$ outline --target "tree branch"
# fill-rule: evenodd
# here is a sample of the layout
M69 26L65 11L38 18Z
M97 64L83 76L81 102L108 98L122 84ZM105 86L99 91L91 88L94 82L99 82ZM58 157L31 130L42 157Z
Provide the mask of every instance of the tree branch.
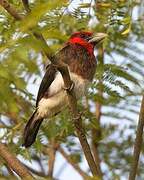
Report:
M54 168L55 158L57 149L57 145L55 145L55 142L53 138L50 142L51 146L49 148L48 153L49 157L48 166L48 176L52 178L53 178L53 174Z
M4 164L6 167L8 172L11 177L15 178L14 172L12 170L5 161L5 164Z
M100 123L101 105L98 103L96 103L96 118L97 122L96 123L96 127L92 129L92 142L91 146L92 144L92 149L94 156L97 166L99 173L99 175L100 173L102 178L102 174L100 165L101 159L100 161L98 146L99 148L99 143L101 135Z
M69 73L67 65L61 62L60 62L55 58L54 57L52 58L50 49L41 34L35 33L33 34L40 40L43 45L43 50L44 52L51 62L52 63L55 65L62 75L64 82L66 90L67 88L67 92L68 98L69 106L71 110L73 118L72 118L74 126L75 126L76 132L81 144L83 150L87 161L89 165L91 171L94 176L100 176L100 175L93 157L91 152L90 147L88 143L86 138L85 131L82 125L82 120L79 112L77 106L77 100L74 92L72 88L71 90L72 83ZM17 13L11 5L5 0L0 0L0 4L17 20L18 20L22 19L22 17L17 14Z
M89 176L83 171L82 171L78 165L74 163L70 156L62 149L64 148L59 147L58 150L61 154L68 162L68 163L72 165L75 170L84 178L82 179L88 179Z
M14 154L12 154L6 146L5 144L0 143L0 155L6 162L8 166L8 167L12 168L12 171L13 169L16 173L17 174L23 179L34 179L33 177L25 167L16 157Z
M41 157L38 155L34 154L33 156L32 154L32 158L35 162L36 160L36 164L37 162L41 170L41 172L45 173L45 167L43 167L43 165L41 161Z
M43 172L38 171L32 168L33 167L29 167L29 166L24 164L24 165L28 170L29 168L29 172L30 171L34 174L38 176L45 178L44 179L53 180L57 180L59 179L52 177L54 178L49 177L49 175L47 175Z
M133 159L130 172L129 176L129 180L135 180L137 172L138 165L139 159L140 154L142 146L143 131L144 123L144 96L143 94L141 105L139 116L139 119L137 129L135 142L134 146Z
M26 11L29 12L31 11L29 5L29 1L27 0L22 0L22 2Z
M7 10L7 12L17 20L20 20L24 17L23 16L19 14L11 4L6 0L0 0L0 4L3 8Z
M38 176L46 178L47 177L49 177L43 172L41 172L36 170L31 167L30 167L27 165L23 164L26 168L34 174Z

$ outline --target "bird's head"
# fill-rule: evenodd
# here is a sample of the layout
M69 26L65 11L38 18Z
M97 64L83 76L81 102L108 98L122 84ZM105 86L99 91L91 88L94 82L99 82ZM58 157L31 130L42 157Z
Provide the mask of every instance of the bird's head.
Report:
M107 35L108 34L102 33L96 33L96 34L89 32L81 31L83 32L77 32L73 34L72 35L69 40L69 43L76 44L78 44L86 48L90 54L93 54L94 49L94 45L95 46L101 42Z

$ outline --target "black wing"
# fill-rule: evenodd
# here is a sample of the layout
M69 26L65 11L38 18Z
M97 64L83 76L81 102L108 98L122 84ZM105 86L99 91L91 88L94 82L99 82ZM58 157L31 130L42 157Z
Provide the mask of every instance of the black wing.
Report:
M47 66L46 72L42 80L39 88L37 97L36 106L37 108L38 103L43 96L44 96L47 91L48 93L48 89L53 81L55 77L56 73L57 72L55 67L51 64Z

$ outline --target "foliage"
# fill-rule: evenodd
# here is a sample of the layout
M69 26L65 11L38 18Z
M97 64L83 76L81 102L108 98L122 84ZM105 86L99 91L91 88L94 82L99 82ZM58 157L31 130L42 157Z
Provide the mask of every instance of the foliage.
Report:
M104 174L104 179L116 179L121 176L126 179L129 172L134 139L136 122L139 111L139 106L140 100L143 90L143 78L144 74L143 70L144 66L143 59L143 24L141 21L143 17L143 13L137 13L137 11L142 12L143 8L140 1L131 1L119 0L119 4L116 0L90 1L77 4L75 0L71 2L54 0L53 2L44 0L43 1L35 0L30 2L30 7L32 11L24 17L22 21L15 21L1 6L0 21L0 83L0 124L1 130L0 139L11 147L11 151L16 153L22 159L38 162L43 172L47 171L47 167L43 170L42 166L51 156L46 152L53 144L57 144L64 148L73 161L78 164L83 162L83 155L76 139L75 133L70 120L70 116L68 110L55 117L45 121L38 136L37 141L31 149L27 150L21 147L23 128L34 108L35 99L39 84L45 70L45 65L48 60L41 52L41 45L32 34L32 32L41 32L54 53L61 48L63 44L73 32L81 30L90 30L94 32L106 32L108 36L103 45L98 47L96 51L98 62L97 71L92 86L90 86L88 95L79 102L79 108L84 111L83 120L89 140L91 140L91 132L92 128L97 128L97 124L95 114L96 103L102 104L101 121L101 130L102 134L99 144L100 159L102 160L101 167ZM26 14L23 5L20 1L12 0L11 3L18 9L21 14ZM9 177L9 172L4 169L5 164L1 163L1 173L6 173ZM139 168L139 176L144 178L144 168ZM99 54L102 49L104 51L102 55Z

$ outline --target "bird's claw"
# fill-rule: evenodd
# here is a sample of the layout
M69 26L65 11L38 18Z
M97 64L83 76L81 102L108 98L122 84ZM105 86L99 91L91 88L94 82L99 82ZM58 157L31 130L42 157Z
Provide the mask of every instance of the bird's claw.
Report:
M73 120L76 121L80 120L83 113L81 112L77 112L79 113L75 116L77 117L73 117Z
M71 85L68 87L63 87L63 89L67 91L71 91L74 87L74 83L75 82L71 81Z

